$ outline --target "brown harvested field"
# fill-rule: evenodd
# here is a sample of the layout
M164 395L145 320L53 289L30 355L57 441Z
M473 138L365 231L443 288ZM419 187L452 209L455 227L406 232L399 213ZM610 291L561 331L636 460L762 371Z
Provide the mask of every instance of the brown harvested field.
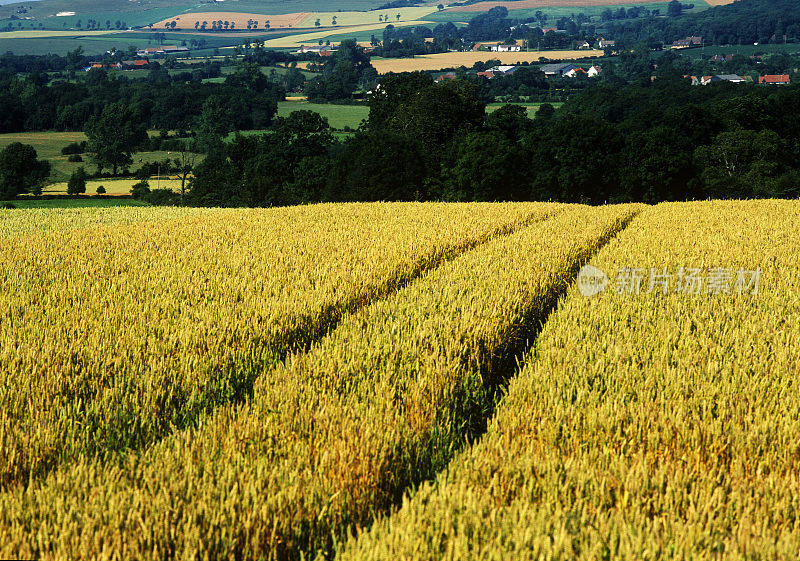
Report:
M516 0L512 1L490 1L480 2L465 6L461 6L447 9L448 12L484 12L496 6L503 6L510 10L519 9L565 7L581 7L615 5L624 5L633 4L632 0ZM636 4L654 3L663 2L663 0L636 0ZM718 0L720 4L726 3L730 3L734 0ZM712 0L709 4L714 4Z
M212 21L226 21L235 23L236 29L247 29L248 21L253 20L257 22L260 29L264 28L265 21L269 21L271 29L299 27L310 15L309 13L296 13L277 15L271 15L248 13L226 12L199 12L182 14L173 18L166 19L154 24L154 28L162 28L168 23L176 20L178 29L194 29L195 22L208 22L207 28L211 29Z
M561 51L522 52L468 52L446 53L418 56L414 58L398 59L373 59L372 64L380 74L391 72L405 72L439 70L444 68L471 67L478 61L498 60L503 64L514 64L518 62L537 62L541 57L550 60L566 60L597 56L602 56L604 51L594 50L563 50Z
M705 2L711 6L719 6L732 4L732 3L737 0L705 0Z

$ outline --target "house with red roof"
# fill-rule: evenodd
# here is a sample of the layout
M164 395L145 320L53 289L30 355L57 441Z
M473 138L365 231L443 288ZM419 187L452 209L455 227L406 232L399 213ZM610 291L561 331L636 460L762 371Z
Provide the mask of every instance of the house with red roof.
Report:
M785 84L790 84L790 75L786 74L784 75L767 75L759 77L759 84L776 84L780 85Z

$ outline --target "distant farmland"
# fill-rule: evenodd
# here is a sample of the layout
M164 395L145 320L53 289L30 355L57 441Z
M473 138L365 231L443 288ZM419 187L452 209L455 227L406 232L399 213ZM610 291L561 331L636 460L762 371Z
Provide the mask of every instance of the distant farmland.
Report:
M665 0L639 0L635 3L630 0L515 0L511 1L491 1L479 2L471 5L448 8L447 12L484 12L496 6L503 6L511 10L537 8L574 7L585 7L638 4L657 3L663 3ZM719 4L727 4L733 1L721 0Z
M567 60L591 57L598 57L603 55L603 51L595 50L562 50L560 51L511 52L468 52L446 53L419 56L411 59L372 59L372 64L380 74L391 72L405 72L437 70L447 68L456 68L461 66L470 67L476 63L491 60L498 60L503 64L514 64L520 62L537 62L541 57L550 60Z

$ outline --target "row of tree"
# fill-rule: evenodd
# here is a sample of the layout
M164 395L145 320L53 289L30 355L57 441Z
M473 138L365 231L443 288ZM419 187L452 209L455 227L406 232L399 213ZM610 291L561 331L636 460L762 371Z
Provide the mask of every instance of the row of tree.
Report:
M589 87L556 111L545 105L532 121L521 106L506 106L487 116L476 84L461 80L436 85L424 74L386 76L371 99L369 118L356 134L342 141L336 140L326 122L316 113L299 112L278 121L264 136L238 137L228 144L218 142L197 170L190 197L196 204L264 206L320 201L389 200L552 200L590 203L742 197L797 197L800 190L800 88L768 89L727 84L694 89L684 81L665 79L628 86L610 82Z
M35 74L22 77L10 74L0 75L0 106L4 109L0 114L0 133L46 130L72 131L85 129L92 118L98 118L107 106L117 103L125 107L132 120L149 129L191 129L208 99L224 100L229 110L226 115L231 129L263 128L269 125L276 110L277 102L285 97L284 86L265 77L256 64L243 62L223 83L176 82L165 78L159 80L160 71L149 81L134 81L99 70L87 73L87 79L80 82L56 81L49 84L42 75Z

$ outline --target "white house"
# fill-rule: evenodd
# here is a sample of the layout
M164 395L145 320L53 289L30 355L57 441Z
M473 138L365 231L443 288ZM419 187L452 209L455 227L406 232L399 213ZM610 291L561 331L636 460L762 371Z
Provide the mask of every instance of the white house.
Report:
M521 46L514 44L499 44L491 46L491 51L496 52L517 52L521 51Z
M590 68L586 74L590 77L596 77L601 75L602 73L602 67L596 65L591 67Z

